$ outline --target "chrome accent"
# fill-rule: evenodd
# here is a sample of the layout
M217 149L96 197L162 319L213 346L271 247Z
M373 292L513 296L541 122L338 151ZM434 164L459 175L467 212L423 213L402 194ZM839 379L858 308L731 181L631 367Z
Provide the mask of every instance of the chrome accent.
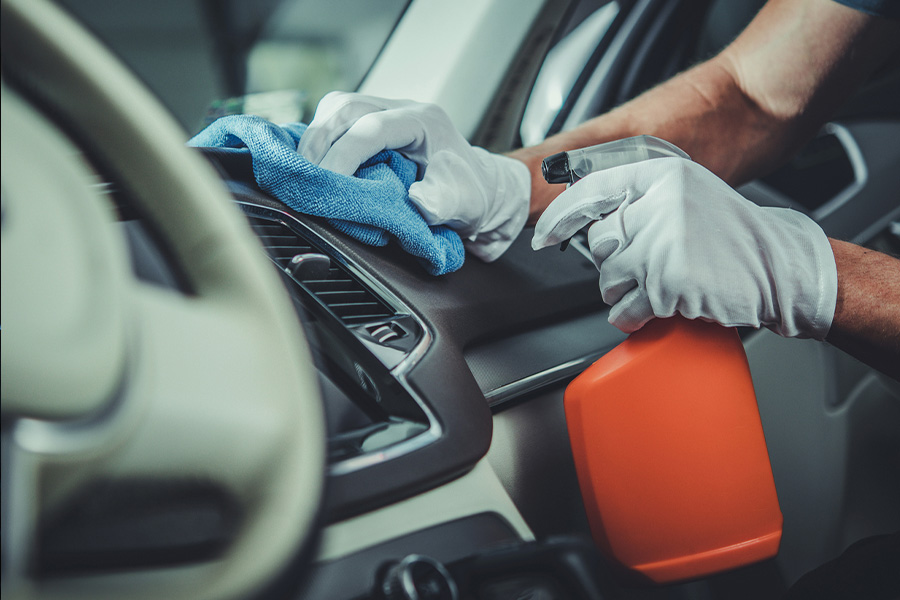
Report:
M376 326L376 328L368 333L379 343L383 344L387 341L398 338L399 336L389 325L385 324L384 325Z
M526 394L541 390L579 374L599 358L608 352L610 348L591 353L581 357L520 379L489 391L484 394L491 408L495 408Z
M331 258L337 260L364 283L397 313L407 315L415 321L422 331L422 338L390 372L422 410L429 424L429 428L420 434L382 449L366 453L339 461L329 466L329 474L334 475L343 475L386 462L422 449L440 438L443 434L443 428L430 408L407 381L407 375L423 356L433 342L433 335L422 319L415 314L408 306L380 282L348 259L307 225L292 215L277 209L244 201L235 201L240 205L247 208L249 213L258 216L270 216L274 214L298 228L321 248L328 252Z

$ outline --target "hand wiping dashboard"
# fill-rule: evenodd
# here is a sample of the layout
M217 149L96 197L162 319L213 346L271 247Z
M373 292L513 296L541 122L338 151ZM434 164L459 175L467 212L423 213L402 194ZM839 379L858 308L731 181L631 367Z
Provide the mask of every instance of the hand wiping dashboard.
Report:
M336 229L364 243L375 246L385 246L392 238L408 253L418 258L423 267L432 275L441 275L455 271L462 266L465 255L463 244L458 234L446 226L429 226L409 199L408 188L415 181L417 170L416 164L394 151L381 151L361 165L352 178L315 166L296 151L298 143L307 126L299 123L279 126L259 117L247 115L222 117L188 141L190 146L244 148L251 154L255 179L261 189L300 213L323 217Z

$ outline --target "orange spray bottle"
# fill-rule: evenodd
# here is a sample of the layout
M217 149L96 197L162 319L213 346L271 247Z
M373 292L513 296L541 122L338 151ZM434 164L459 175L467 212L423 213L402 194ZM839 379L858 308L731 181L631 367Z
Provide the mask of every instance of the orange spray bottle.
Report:
M776 555L781 538L782 519L746 355L736 330L712 323L675 317L653 320L588 368L569 385L565 394L566 418L577 474L593 537L599 549L617 564L658 584L700 577L749 564ZM543 162L544 177L551 183L572 183L592 172L624 164L664 156L688 157L683 151L665 141L646 135L550 156Z

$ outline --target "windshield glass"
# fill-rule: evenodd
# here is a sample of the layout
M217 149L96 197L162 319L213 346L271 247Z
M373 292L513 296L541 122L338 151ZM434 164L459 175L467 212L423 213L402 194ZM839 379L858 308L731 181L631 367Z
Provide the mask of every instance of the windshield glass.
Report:
M354 91L365 76L404 10L408 0L257 0L250 2L223 0L162 0L123 2L116 0L60 0L63 4L99 36L155 93L192 135L217 116L238 112L258 113L276 122L309 121L320 98L330 90Z

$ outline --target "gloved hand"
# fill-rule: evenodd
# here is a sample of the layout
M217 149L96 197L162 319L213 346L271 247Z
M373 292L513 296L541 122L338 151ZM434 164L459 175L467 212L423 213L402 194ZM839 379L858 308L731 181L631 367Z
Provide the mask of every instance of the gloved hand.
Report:
M395 149L419 165L419 178L409 189L410 198L430 225L444 224L456 230L464 240L469 250L484 260L491 261L499 257L519 234L528 216L531 182L529 170L522 162L471 146L455 128L444 111L439 106L403 100L392 100L357 94L334 92L321 99L311 124L302 137L298 150L309 161L341 174L352 175L363 162L384 149Z
M680 158L660 158L594 173L576 183L551 203L536 225L532 246L535 250L561 242L594 220L588 232L589 249L600 272L600 286L603 300L612 306L608 321L629 334L654 317L669 317L677 313L689 319L699 318L729 326L765 326L784 336L825 339L834 315L837 292L837 275L834 257L826 236L816 223L797 211L780 208L763 208L745 199L702 166Z

